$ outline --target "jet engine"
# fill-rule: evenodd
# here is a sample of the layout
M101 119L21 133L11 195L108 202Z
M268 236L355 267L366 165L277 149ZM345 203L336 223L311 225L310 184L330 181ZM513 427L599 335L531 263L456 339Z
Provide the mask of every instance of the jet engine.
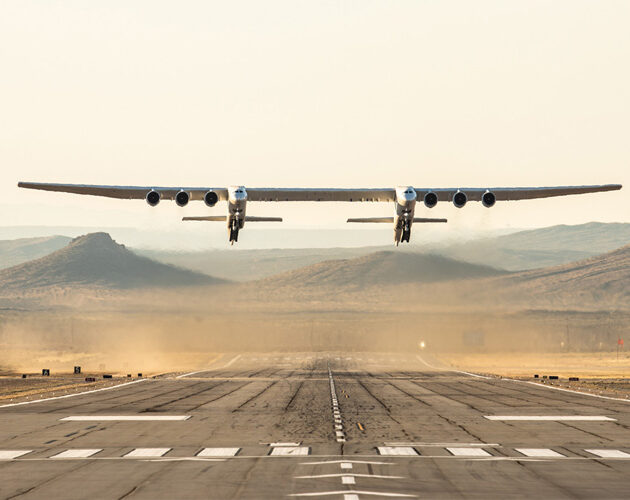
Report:
M215 192L211 191L208 191L204 196L204 201L207 206L212 207L216 205L218 201L218 196Z
M438 197L436 193L432 192L429 192L425 194L424 199L424 203L427 208L432 208L436 206L438 202Z
M183 189L176 194L175 199L176 202L178 206L182 207L187 205L190 199L190 195L186 192Z
M145 198L147 203L151 206L153 207L157 205L160 201L161 197L160 193L154 190L150 190L147 194Z
M454 205L458 208L462 208L467 202L467 195L463 192L458 190L454 195L452 200Z
M496 195L490 191L488 189L482 196L482 203L484 207L489 208L493 206L496 202Z

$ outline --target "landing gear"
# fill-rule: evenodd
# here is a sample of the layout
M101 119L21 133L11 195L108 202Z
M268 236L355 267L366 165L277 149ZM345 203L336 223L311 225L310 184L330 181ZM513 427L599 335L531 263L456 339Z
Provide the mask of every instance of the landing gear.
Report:
M229 230L229 240L232 245L236 242L238 241L238 237L240 226L238 219L232 219Z
M409 242L410 240L411 229L409 224L407 223L403 226L403 230L401 238L401 242Z

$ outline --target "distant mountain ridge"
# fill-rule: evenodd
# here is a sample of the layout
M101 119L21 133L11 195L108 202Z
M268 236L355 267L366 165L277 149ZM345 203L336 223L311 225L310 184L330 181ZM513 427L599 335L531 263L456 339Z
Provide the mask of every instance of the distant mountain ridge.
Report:
M225 281L205 275L163 264L138 255L113 241L107 233L92 233L72 240L67 246L44 257L0 271L0 290L29 290L50 287L85 287L122 289L152 287L162 287L217 284Z
M288 286L323 287L356 286L362 287L412 283L428 283L460 279L478 278L503 275L504 272L488 266L472 264L437 255L391 251L380 251L365 256L348 259L326 261L267 278L258 283L275 287Z
M61 236L45 236L47 237L24 238L0 241L0 269L8 268L35 259L40 258L64 247L71 241L71 237Z

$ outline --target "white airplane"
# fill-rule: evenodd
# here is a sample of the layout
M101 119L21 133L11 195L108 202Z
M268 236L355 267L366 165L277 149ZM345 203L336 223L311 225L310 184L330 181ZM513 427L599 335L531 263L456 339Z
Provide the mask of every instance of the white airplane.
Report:
M623 186L616 184L583 186L492 188L447 188L433 189L412 187L353 189L270 188L246 188L242 186L233 186L225 188L114 186L19 182L17 186L24 188L126 199L145 199L150 206L156 206L162 199L173 200L182 208L192 200L203 200L208 207L213 207L220 201L227 201L228 212L226 216L183 217L183 221L216 221L227 222L229 240L232 244L238 240L239 230L244 227L245 222L281 222L283 218L246 216L247 202L286 202L293 201L316 202L393 202L395 206L395 217L351 218L346 222L359 223L393 223L395 244L409 242L413 223L446 223L446 218L418 218L414 217L417 200L422 200L426 207L431 208L444 201L452 202L458 209L464 207L468 201L480 201L487 208L494 206L497 201L510 201L618 190Z

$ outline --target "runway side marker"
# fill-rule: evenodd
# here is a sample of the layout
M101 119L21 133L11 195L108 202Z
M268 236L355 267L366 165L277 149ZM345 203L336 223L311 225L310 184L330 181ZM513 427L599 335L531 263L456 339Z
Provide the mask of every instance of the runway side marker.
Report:
M8 460L17 458L32 452L34 450L0 450L0 460Z
M137 448L123 456L126 458L148 458L161 457L167 453L172 449L170 448Z
M515 448L516 451L528 457L543 458L554 458L565 457L565 455L559 453L553 450L549 449L527 448Z
M310 451L310 447L298 447L278 446L273 448L270 453L271 456L300 456L309 455Z
M402 446L394 447L382 446L384 447L376 447L380 455L405 456L417 456L418 454L414 448Z
M55 455L51 457L52 459L73 458L85 458L90 457L102 451L102 449L71 449L64 451Z
M464 371L436 367L432 365L427 362L421 357L418 354L416 357L419 361L425 365L430 368L438 371L442 371L458 373L464 374L472 377L484 379L492 379L492 377L488 377Z
M590 416L569 415L565 416L485 416L486 419L493 421L616 421L616 419L604 416Z
M229 457L236 456L240 450L240 448L236 447L234 448L205 448L195 455L198 457Z
M470 448L450 447L445 448L454 456L469 457L491 457L492 455L480 448Z
M158 415L152 416L146 415L126 415L122 416L94 415L86 415L82 416L71 416L59 419L62 421L184 421L190 419L192 416L162 415Z
M598 456L602 458L630 458L630 454L620 450L593 449L585 449L585 451L594 455Z

